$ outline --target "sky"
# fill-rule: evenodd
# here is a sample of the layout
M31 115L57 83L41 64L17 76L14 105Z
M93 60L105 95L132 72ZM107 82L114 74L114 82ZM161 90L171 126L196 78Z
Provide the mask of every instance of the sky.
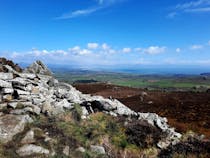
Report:
M98 67L125 67L158 66L167 67L171 66L186 67L201 67L210 68L210 0L111 0L0 0L0 56L6 57L20 63L30 63L35 60L42 60L47 64L76 66L89 68Z

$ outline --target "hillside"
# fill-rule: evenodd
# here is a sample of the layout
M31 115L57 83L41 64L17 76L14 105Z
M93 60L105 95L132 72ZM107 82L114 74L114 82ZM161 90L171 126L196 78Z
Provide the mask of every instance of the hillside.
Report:
M173 128L168 125L167 118L161 117L154 113L149 113L135 112L116 99L110 98L110 99L95 95L83 94L71 85L66 83L60 82L52 76L51 71L40 61L36 61L26 69L22 69L11 61L2 58L0 61L0 157L4 158L33 157L39 158L48 157L52 158L81 157L111 157L115 158L156 157L210 157L210 141L203 136L192 132L183 133L179 133Z
M110 96L117 99L127 106L133 110L137 112L153 112L158 114L163 117L167 117L169 124L173 126L180 132L186 132L190 130L196 131L201 134L205 134L210 139L210 100L209 101L210 96L210 92L204 92L182 91L168 91L152 90L154 91L143 89L126 87L103 83L98 83L96 84L92 83L90 84L73 84L77 89L84 93L89 93L93 95L101 95L104 97L109 98Z

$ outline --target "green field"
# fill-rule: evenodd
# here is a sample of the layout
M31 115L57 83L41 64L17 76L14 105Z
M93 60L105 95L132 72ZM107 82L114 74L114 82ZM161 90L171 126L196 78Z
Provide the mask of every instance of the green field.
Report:
M126 86L138 88L162 89L168 89L189 90L207 90L210 86L210 77L206 77L198 75L146 75L124 74L120 73L116 73L94 72L81 72L75 73L77 72L64 71L66 72L55 72L55 75L59 80L67 82L72 84L73 83L77 81L82 82L82 81L91 80L95 80L100 82L104 82L108 83L122 86Z

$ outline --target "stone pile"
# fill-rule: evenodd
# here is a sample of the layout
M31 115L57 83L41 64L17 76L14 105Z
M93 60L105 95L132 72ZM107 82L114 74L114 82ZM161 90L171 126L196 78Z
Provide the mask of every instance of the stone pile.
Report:
M82 109L82 119L87 119L90 114L98 111L106 113L115 117L120 116L124 116L129 119L134 119L145 120L149 123L159 128L168 135L166 140L162 141L157 144L160 148L164 148L172 143L174 144L178 142L181 135L168 126L167 119L161 117L156 114L150 113L137 113L133 111L124 105L116 99L106 99L100 96L92 96L87 94L83 94L70 85L69 84L60 82L53 77L51 72L41 61L37 61L27 68L22 72L18 71L11 66L4 62L1 66L4 72L0 72L0 110L5 109L7 110L6 114L0 113L0 142L7 142L11 140L14 135L23 131L25 123L33 121L29 114L31 113L39 116L41 112L47 115L56 115L64 112L73 108L74 108L74 104L79 104ZM46 154L49 152L39 147L34 147L34 152L40 151ZM28 147L24 148L21 148L18 152L23 154Z

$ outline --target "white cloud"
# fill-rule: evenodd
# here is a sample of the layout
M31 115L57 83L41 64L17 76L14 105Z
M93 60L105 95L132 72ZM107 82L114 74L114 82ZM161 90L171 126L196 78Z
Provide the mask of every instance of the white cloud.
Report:
M210 0L194 0L184 3L177 4L172 11L172 12L167 15L168 18L173 18L179 14L184 13L201 13L210 12Z
M200 8L186 9L185 12L197 13L196 12L198 13L199 12L210 12L210 7L202 7L204 8Z
M88 49L97 49L99 46L99 44L97 43L88 43L87 45Z
M210 41L209 39L208 44L210 47Z
M102 49L106 50L110 48L106 43L103 43L102 45Z
M143 50L144 53L151 54L157 54L164 53L166 49L166 47L152 46L149 47Z
M129 53L133 50L130 48L123 48L122 51L124 53Z
M189 48L192 50L196 50L204 48L203 47L203 45L193 45Z
M80 55L88 55L92 53L90 50L86 49L83 49L77 53Z
M178 53L182 51L181 50L180 48L176 48L176 52Z
M101 9L101 7L94 7L96 8L91 8L78 10L68 13L66 13L62 15L60 17L54 18L59 20L60 19L69 19L81 16L89 15L90 14L96 12L96 11Z
M91 50L87 49L82 49L78 46L74 46L76 47L70 48L68 49L70 53L74 54L75 55L88 55L92 53Z
M210 65L209 57L203 56L203 59L198 53L198 58L194 57L188 59L184 58L189 56L183 56L181 58L173 53L166 54L156 57L152 57L148 55L150 55L163 53L168 51L167 47L161 46L151 46L147 48L139 47L134 48L130 47L126 47L118 48L112 47L105 43L103 44L95 43L98 45L97 49L92 49L93 47L96 48L93 43L88 43L87 47L75 46L72 47L67 50L57 49L59 50L45 50L33 49L29 51L23 52L16 52L18 51L10 52L0 52L0 55L19 62L26 62L30 63L36 60L41 60L48 64L77 65L89 67L90 66L94 66L101 65L101 66L122 64L126 65L133 64L139 64L152 65L163 64L186 65ZM203 48L205 54L206 50L204 48L207 48L207 42L202 45L192 45L188 51L192 50L191 51ZM178 46L174 51L179 52L183 51L186 49L181 50ZM90 46L88 49L88 44ZM184 53L180 54L184 55ZM209 43L210 46L210 40ZM134 53L128 53L133 52Z
M188 2L180 4L179 4L175 7L178 9L185 9L194 8L202 6L204 6L208 5L206 6L210 5L210 0L196 0Z
M80 47L78 46L76 46L72 48L69 48L69 51L74 51L72 52L76 51L80 51Z
M114 4L119 2L123 2L125 0L96 0L97 4L96 6L95 4L95 6L83 9L79 9L68 13L65 13L60 16L55 18L55 19L59 20L64 19L69 19L78 17L83 16L89 15L103 9L108 7Z
M142 48L135 48L134 51L137 52L141 52L142 50Z

